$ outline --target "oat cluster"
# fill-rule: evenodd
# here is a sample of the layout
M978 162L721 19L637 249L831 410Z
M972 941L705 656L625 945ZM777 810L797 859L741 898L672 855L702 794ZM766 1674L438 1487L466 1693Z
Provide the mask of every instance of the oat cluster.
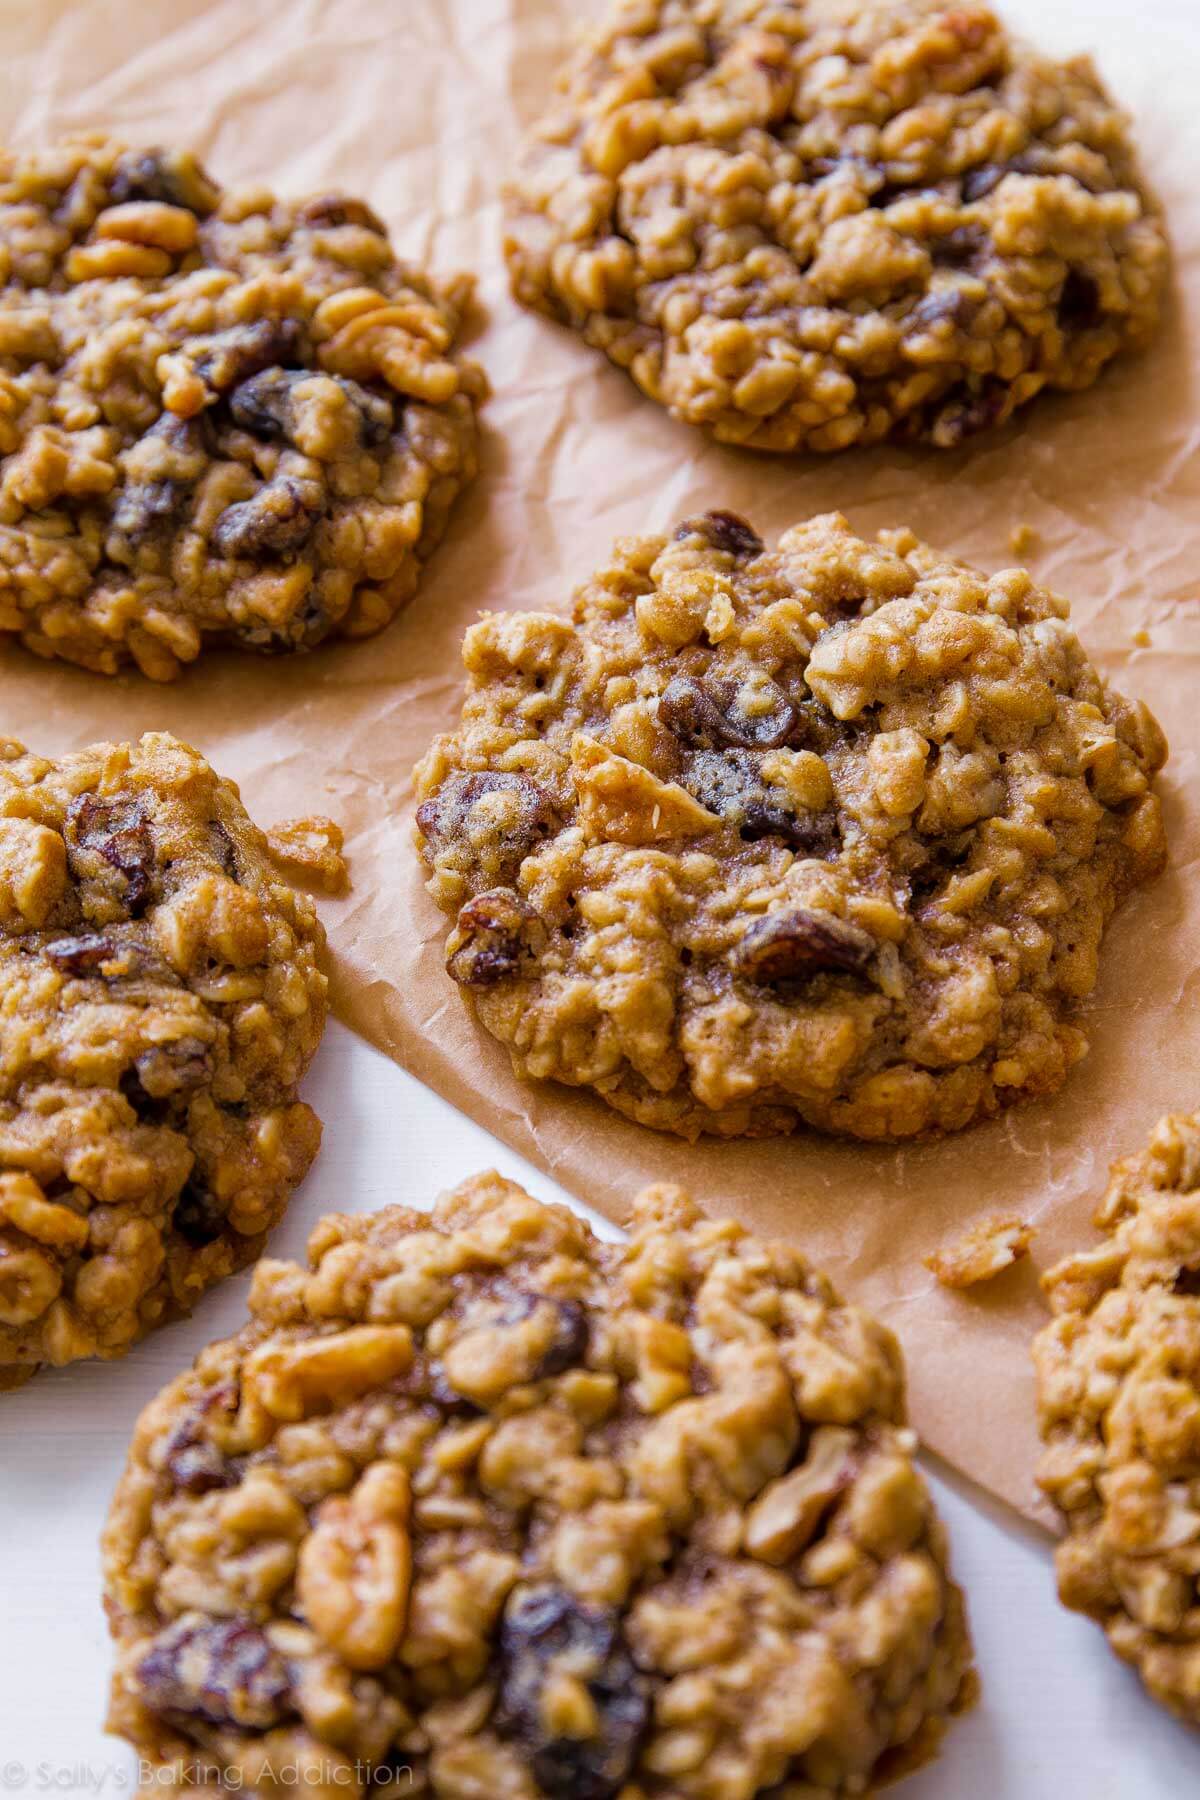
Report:
M1127 126L1085 60L1058 64L1013 41L988 6L919 0L617 0L562 73L559 98L533 139L510 195L507 255L518 299L574 328L677 416L728 441L776 451L835 451L894 435L950 446L1006 420L1043 388L1086 388L1114 355L1153 333L1167 258L1163 226L1140 186Z
M1060 1598L1100 1622L1117 1654L1137 1668L1151 1695L1194 1724L1200 1724L1200 1115L1164 1117L1145 1152L1118 1163L1095 1221L1107 1234L1101 1246L1065 1259L1043 1279L1055 1317L1035 1341L1040 1424L1045 1447L1039 1471L1039 1483L1062 1515L1068 1532L1056 1554Z
M280 882L231 782L220 780L197 753L168 735L149 734L136 745L101 745L51 762L0 739L0 1386L12 1386L43 1364L120 1355L150 1328L189 1309L204 1289L255 1258L317 1150L321 1127L295 1093L324 1029L327 983L317 964L325 940L312 903Z
M119 1649L110 1720L167 1779L202 1784L220 1767L251 1791L270 1767L295 1766L319 1797L433 1795L452 1800L826 1800L858 1794L929 1755L950 1712L971 1696L970 1654L960 1594L947 1575L944 1538L904 1429L901 1356L891 1334L841 1301L795 1250L758 1243L730 1221L707 1221L676 1188L652 1187L636 1201L629 1244L601 1244L582 1221L490 1173L465 1183L426 1216L399 1209L323 1220L310 1238L308 1267L264 1260L256 1272L247 1329L208 1350L144 1412L105 1535L106 1600Z
M671 537L628 538L576 596L573 613L487 614L464 639L467 693L459 728L437 739L417 770L419 836L435 900L454 918L447 967L522 1075L590 1087L631 1118L687 1135L786 1132L801 1122L860 1138L895 1139L960 1127L1024 1097L1054 1092L1086 1046L1071 1009L1094 988L1103 928L1121 896L1160 869L1165 851L1159 804L1149 784L1166 751L1153 717L1106 687L1070 627L1067 604L1015 568L988 577L895 530L865 542L836 514L795 526L768 551L744 519L715 512L684 521Z
M986 1218L970 1228L957 1240L926 1255L922 1260L943 1286L952 1289L964 1289L993 1280L1028 1255L1034 1229L1020 1218L995 1215Z
M0 635L108 675L130 661L153 679L169 680L213 642L271 654L305 650L330 637L375 633L410 597L460 490L476 471L476 408L486 389L481 370L453 354L471 282L434 283L395 259L383 225L364 203L336 193L285 203L261 187L223 193L189 154L81 138L50 149L0 153Z

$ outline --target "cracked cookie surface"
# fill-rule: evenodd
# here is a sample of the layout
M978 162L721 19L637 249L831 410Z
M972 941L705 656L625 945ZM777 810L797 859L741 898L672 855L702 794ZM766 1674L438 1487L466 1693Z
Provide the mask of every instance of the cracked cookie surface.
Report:
M1114 1650L1137 1669L1151 1695L1193 1724L1200 1724L1200 1116L1175 1115L1161 1120L1146 1151L1117 1163L1095 1222L1109 1234L1100 1246L1065 1259L1043 1278L1055 1318L1035 1340L1039 1419L1045 1449L1039 1469L1039 1484L1063 1516L1067 1534L1055 1554L1061 1601L1101 1623Z
M1165 853L1160 808L1149 784L1166 751L1153 717L1109 689L1084 655L1063 601L1014 568L988 577L894 530L866 543L836 514L792 528L768 551L744 519L715 512L682 522L672 537L629 538L576 597L572 619L549 613L488 614L464 638L468 691L459 728L437 739L417 769L419 839L435 900L457 919L447 947L448 968L522 1075L591 1087L628 1116L687 1135L786 1132L802 1122L855 1137L896 1138L961 1127L1022 1097L1055 1091L1086 1046L1070 1009L1095 986L1102 930L1122 894L1159 870Z
M121 1355L153 1326L187 1311L208 1286L255 1259L317 1151L321 1127L295 1089L319 1042L326 1014L326 980L317 963L325 938L311 901L280 881L232 783L219 779L195 750L164 734L149 734L136 745L101 745L51 761L0 740L0 1385L13 1385L41 1365Z
M1085 60L1057 64L1014 42L988 7L928 0L619 0L563 70L560 98L534 137L510 190L507 253L516 298L579 331L673 414L726 440L773 451L834 451L899 435L950 447L1006 420L1043 388L1083 389L1119 350L1144 343L1155 327L1167 260L1163 226L1140 186L1127 125Z
M629 1244L600 1243L582 1221L490 1173L466 1182L427 1215L399 1209L322 1220L310 1238L308 1267L265 1260L256 1271L247 1329L208 1350L143 1413L105 1535L106 1597L118 1654L109 1724L155 1766L199 1784L232 1769L238 1790L268 1789L264 1771L286 1762L319 1795L416 1793L459 1800L697 1800L851 1796L925 1759L974 1684L961 1595L947 1573L945 1540L903 1424L903 1369L893 1335L849 1306L790 1248L758 1243L733 1222L707 1221L677 1188L651 1187L635 1202Z
M429 279L395 259L383 224L363 202L333 192L290 203L259 187L223 192L189 154L88 139L0 155L0 636L109 675L131 661L152 679L169 680L213 643L273 654L306 650L331 637L373 634L410 598L458 494L476 471L476 409L487 388L481 369L453 353L472 283Z

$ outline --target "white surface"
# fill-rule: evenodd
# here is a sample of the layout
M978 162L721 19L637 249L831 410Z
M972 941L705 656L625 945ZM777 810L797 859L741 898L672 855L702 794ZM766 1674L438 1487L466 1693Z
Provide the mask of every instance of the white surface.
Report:
M235 1330L243 1318L247 1277L212 1293L191 1321L161 1332L122 1363L46 1374L1 1402L3 1477L0 1487L0 1788L14 1794L108 1794L133 1791L134 1758L102 1731L109 1658L99 1598L97 1537L135 1418L142 1405L209 1340ZM1133 1676L1111 1658L1096 1628L1063 1612L1055 1602L1049 1542L966 1485L932 1476L951 1532L956 1574L967 1590L984 1691L980 1706L951 1730L941 1762L896 1790L909 1800L1164 1800L1200 1791L1200 1741L1146 1700ZM481 1168L496 1166L545 1200L571 1197L425 1088L339 1027L331 1028L306 1091L326 1123L323 1153L271 1245L274 1255L300 1255L311 1224L329 1210L365 1211L394 1201L424 1207L436 1193ZM986 1405L986 1374L981 1372L980 1403Z

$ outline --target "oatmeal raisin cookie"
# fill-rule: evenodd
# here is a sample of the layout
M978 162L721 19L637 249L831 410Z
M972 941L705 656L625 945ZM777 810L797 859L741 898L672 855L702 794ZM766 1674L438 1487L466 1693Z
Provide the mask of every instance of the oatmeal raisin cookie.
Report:
M1055 1317L1035 1340L1040 1426L1046 1447L1039 1470L1040 1485L1062 1515L1068 1532L1056 1555L1060 1599L1101 1623L1115 1652L1136 1667L1151 1695L1193 1724L1200 1724L1200 1115L1164 1117L1145 1152L1117 1163L1096 1221L1108 1234L1100 1247L1069 1257L1043 1279Z
M322 1036L327 983L317 964L325 938L310 901L280 881L232 783L220 779L196 752L168 735L149 734L136 745L99 745L52 762L0 740L0 1387L13 1385L41 1364L121 1355L150 1328L187 1310L208 1286L256 1258L318 1148L320 1124L295 1090Z
M792 528L768 551L745 520L718 511L684 521L672 536L628 539L576 597L571 619L549 613L487 614L464 639L468 692L459 729L437 739L417 770L419 839L436 901L454 917L447 967L523 1075L592 1087L628 1116L687 1135L786 1132L802 1120L831 1132L881 1139L959 1128L1020 1098L1055 1091L1086 1046L1070 1009L1095 986L1102 930L1122 894L1159 870L1165 852L1159 802L1148 785L1166 750L1152 716L1106 687L1070 627L1067 604L1015 568L988 577L895 530L866 543L834 514Z
M165 1779L206 1785L222 1769L241 1792L269 1791L266 1771L286 1763L318 1797L414 1793L452 1800L754 1800L827 1800L861 1793L931 1754L948 1716L972 1696L963 1599L947 1573L945 1540L904 1429L901 1357L892 1334L849 1306L792 1249L758 1243L732 1222L706 1221L677 1188L652 1187L636 1201L629 1244L601 1244L580 1219L489 1173L466 1182L427 1215L399 1209L323 1220L309 1239L309 1264L260 1263L243 1333L209 1349L143 1413L105 1535L106 1597L118 1653L110 1722Z
M167 680L214 642L271 654L308 649L329 637L375 633L410 597L460 490L476 471L476 407L486 389L481 370L453 354L471 283L437 283L396 261L382 223L363 202L334 193L286 203L260 187L224 193L187 152L135 149L89 136L48 149L0 154L0 636L110 675L130 660L151 678Z
M1140 185L1127 126L1085 60L1058 64L1013 41L988 6L935 0L617 0L560 77L561 97L535 136L511 190L507 254L518 299L576 329L675 415L728 441L776 451L834 451L896 435L948 446L1004 421L1043 388L1086 388L1114 355L1153 333L1167 258L1164 228Z

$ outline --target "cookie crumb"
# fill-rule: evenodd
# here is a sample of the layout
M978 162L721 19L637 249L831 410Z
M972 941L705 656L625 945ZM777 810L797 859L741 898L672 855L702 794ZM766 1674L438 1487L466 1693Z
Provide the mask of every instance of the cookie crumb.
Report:
M1149 631L1144 628L1135 631L1132 635L1132 641L1135 646L1139 648L1150 648L1152 641Z
M932 1252L922 1260L944 1287L960 1289L991 1280L1028 1254L1033 1228L1017 1218L993 1217L980 1222L949 1248Z
M1015 556L1027 556L1038 544L1038 534L1032 526L1025 522L1020 522L1011 530L1009 541L1010 549Z
M349 873L346 859L343 854L344 834L335 821L322 814L281 821L266 834L272 859L283 867L298 871L315 881L330 895L344 894L349 886Z

